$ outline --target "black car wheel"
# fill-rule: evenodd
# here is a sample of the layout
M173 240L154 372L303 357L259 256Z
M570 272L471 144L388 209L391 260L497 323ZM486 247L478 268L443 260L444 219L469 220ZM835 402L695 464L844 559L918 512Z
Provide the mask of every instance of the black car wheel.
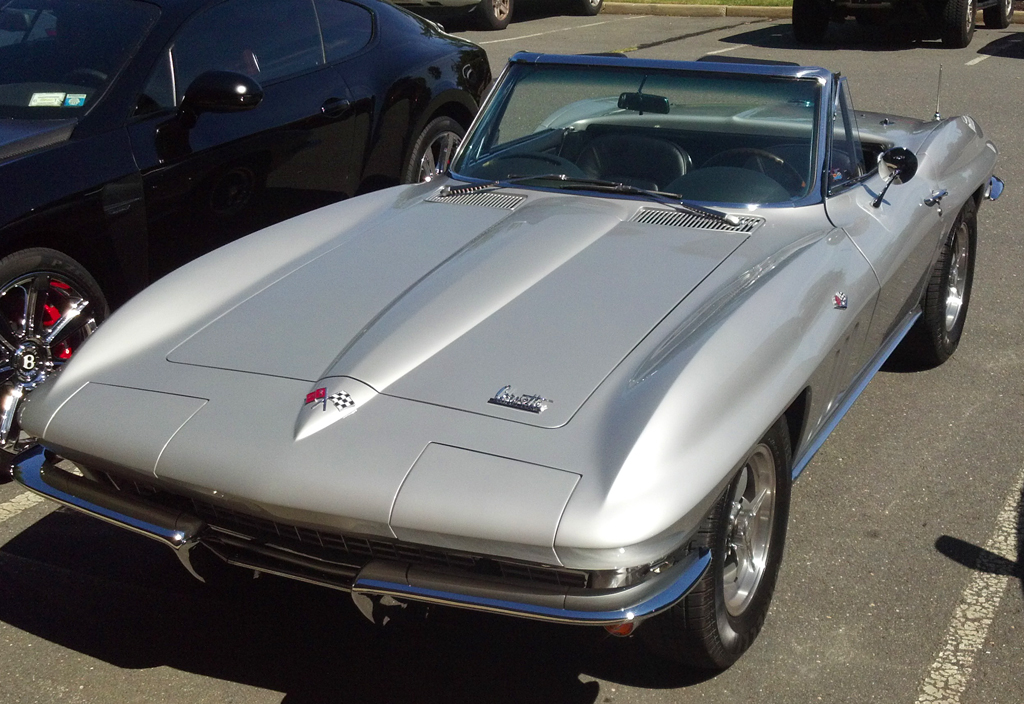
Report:
M16 252L0 260L0 442L6 450L16 449L19 442L18 431L14 423L18 403L24 394L37 386L61 367L108 314L108 304L99 286L90 274L75 260L53 249L33 248Z
M977 237L976 205L969 199L956 218L943 246L922 299L922 314L901 345L901 356L924 368L936 367L946 361L956 350L962 335L972 288Z
M828 0L793 0L792 13L792 21L794 36L798 43L818 43L824 38L830 19L831 10Z
M420 182L446 170L455 151L465 133L464 127L450 117L438 117L428 123L413 144L407 164L403 172L403 182L408 183Z
M1014 0L1002 0L995 6L983 9L983 19L986 28L1004 29L1011 23L1014 12Z
M712 551L711 565L686 597L667 611L644 624L640 631L655 652L668 659L704 669L721 670L735 662L750 646L763 625L773 593L783 551L789 512L791 481L791 451L787 424L784 417L779 419L758 443L704 521L696 538L699 545Z
M940 19L942 44L949 48L966 48L972 40L975 28L975 19L976 5L975 0L947 0Z
M512 15L514 0L481 0L475 11L476 16L478 23L483 29L494 30L504 29L509 23Z
M601 11L603 4L603 0L573 0L573 3L576 14L586 16L592 16L596 15Z

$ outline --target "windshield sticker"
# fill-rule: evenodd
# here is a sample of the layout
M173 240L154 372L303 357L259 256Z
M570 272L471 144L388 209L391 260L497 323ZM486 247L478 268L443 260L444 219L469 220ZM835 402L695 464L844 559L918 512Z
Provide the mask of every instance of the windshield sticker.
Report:
M83 107L87 98L87 94L67 94L63 101L63 107Z
M62 92L40 92L31 94L29 103L29 107L61 107L65 101L66 94Z

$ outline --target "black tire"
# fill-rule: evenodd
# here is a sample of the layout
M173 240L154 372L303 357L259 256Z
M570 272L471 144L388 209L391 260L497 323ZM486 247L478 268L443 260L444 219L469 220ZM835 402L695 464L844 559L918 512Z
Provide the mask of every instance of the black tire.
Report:
M47 248L31 248L14 252L0 261L0 367L7 370L0 372L0 400L12 399L11 416L21 394L34 388L61 366L108 315L109 309L105 296L95 280L81 264L63 253ZM14 450L18 439L17 428L13 428L4 449ZM48 341L48 337L56 333L56 337Z
M933 368L945 362L956 350L962 335L970 300L977 243L977 226L976 207L973 200L968 200L956 218L944 242L922 299L922 314L900 346L900 358L919 368Z
M971 43L975 29L975 15L976 5L975 0L946 0L940 19L940 30L942 44L948 48L965 48Z
M791 480L791 451L787 423L783 416L767 432L703 522L696 538L697 546L712 550L711 564L694 588L683 600L643 625L639 632L653 651L664 658L706 670L723 670L732 664L750 647L763 625L772 597L784 547L790 502ZM740 552L730 545L739 542L750 545L755 539L763 541L763 568L750 567L746 572L738 567ZM766 500L773 499L768 516L756 509L751 513L750 495L759 495L764 488L769 490ZM769 475L774 486L766 486ZM757 505L763 510L767 506L762 502ZM750 482L751 476L763 478Z
M792 13L792 21L794 36L797 42L808 44L821 42L827 31L831 13L831 9L828 0L793 0Z
M424 181L429 177L446 170L456 148L465 134L465 129L456 121L449 117L443 116L431 120L424 128L413 144L402 177L403 183L412 183Z
M594 16L600 13L603 6L603 0L571 0L573 9L575 10L574 14L582 16Z
M484 30L502 30L509 24L513 10L514 0L481 0L474 12L478 25Z
M1001 29L1007 28L1011 23L1014 12L1014 0L1002 0L995 6L983 9L983 20L986 28Z

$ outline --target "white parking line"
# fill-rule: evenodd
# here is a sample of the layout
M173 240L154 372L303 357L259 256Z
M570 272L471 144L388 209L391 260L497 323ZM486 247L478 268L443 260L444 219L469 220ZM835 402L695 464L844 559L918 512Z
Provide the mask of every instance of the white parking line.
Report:
M916 703L958 704L969 682L977 653L983 646L1009 579L1006 575L992 574L992 558L983 555L978 561L979 572L964 591L945 636L943 647L920 686ZM983 548L1013 563L1017 562L1016 527L1024 476L1022 471L997 518L996 530Z
M4 503L0 504L0 523L2 523L34 505L42 502L45 500L40 496L29 492L25 492Z
M478 41L477 44L481 46L505 42L514 41L557 33L576 30L584 28L598 26L615 22L641 19L645 16L637 15L626 16L613 20L608 20L579 25L519 36L509 38L486 41Z
M965 65L970 66L976 65L987 59L991 57L990 55L981 55L965 63Z
M722 49L714 51L706 52L705 56L706 55L715 55L730 52L744 47L748 45L738 45L731 47Z

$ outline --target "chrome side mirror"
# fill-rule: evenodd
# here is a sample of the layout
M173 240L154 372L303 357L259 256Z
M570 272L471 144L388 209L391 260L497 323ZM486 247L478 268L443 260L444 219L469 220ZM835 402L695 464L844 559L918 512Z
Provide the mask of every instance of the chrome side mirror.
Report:
M888 189L894 183L898 185L906 183L914 177L918 169L918 160L914 153L904 147L894 147L880 154L878 158L878 168L880 176L885 180L885 186L882 191L872 203L872 207L879 208Z

